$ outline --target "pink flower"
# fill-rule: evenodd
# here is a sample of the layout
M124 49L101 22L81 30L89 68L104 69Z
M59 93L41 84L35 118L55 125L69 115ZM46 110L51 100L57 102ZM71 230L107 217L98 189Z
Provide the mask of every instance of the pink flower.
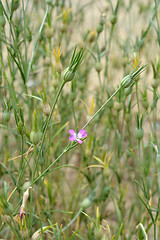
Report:
M19 216L21 220L23 219L23 215L26 215L25 211L22 209L21 208Z
M83 129L81 129L78 133L78 135L75 131L71 129L68 131L71 135L69 138L70 141L76 141L80 144L84 143L83 142L83 141L79 139L81 139L87 137L87 134L85 130Z

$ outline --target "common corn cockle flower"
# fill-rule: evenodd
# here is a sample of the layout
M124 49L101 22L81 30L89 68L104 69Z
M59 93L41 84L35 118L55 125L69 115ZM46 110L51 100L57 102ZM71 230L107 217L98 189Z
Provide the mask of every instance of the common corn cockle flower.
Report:
M23 207L21 207L19 216L22 221L23 219L23 215L27 215L26 214L23 208Z
M87 137L87 133L86 132L84 129L82 129L77 133L73 130L71 129L68 131L71 135L69 138L70 141L76 141L80 144L84 143L83 142L81 139Z

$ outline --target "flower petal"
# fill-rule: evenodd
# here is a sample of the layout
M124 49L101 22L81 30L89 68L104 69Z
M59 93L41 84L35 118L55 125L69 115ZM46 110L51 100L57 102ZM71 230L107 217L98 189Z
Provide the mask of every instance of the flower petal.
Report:
M81 129L78 134L77 137L80 138L85 138L87 135L86 131L83 129Z
M70 129L68 132L72 135L76 136L76 132L74 130Z
M75 141L76 139L74 135L71 135L69 138L70 141Z
M84 142L82 140L78 139L76 139L79 144L82 144Z

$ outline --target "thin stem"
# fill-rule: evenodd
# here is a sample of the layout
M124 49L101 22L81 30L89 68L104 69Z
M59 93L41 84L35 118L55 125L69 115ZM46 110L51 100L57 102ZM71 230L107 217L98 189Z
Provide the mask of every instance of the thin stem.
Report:
M118 88L108 100L107 98L107 100L97 111L90 119L84 126L83 129L87 127L92 120L100 113L112 98L120 91L121 87L118 87Z
M45 141L45 136L47 132L48 127L53 113L55 107L61 92L65 84L65 82L63 81L59 89L57 94L53 105L49 116L48 119L48 120L45 127L43 134L41 145L38 157L39 158L41 152L43 147L44 139Z
M31 67L35 53L38 43L40 36L41 35L44 24L49 10L49 7L47 3L46 10L46 11L41 25L39 30L37 39L34 45L30 61L28 66L27 77L27 81L28 81L30 73Z

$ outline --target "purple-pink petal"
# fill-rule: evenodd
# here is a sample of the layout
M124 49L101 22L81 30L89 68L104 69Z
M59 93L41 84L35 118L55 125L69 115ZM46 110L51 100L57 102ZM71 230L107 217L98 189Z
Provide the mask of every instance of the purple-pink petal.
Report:
M76 132L74 130L70 129L68 132L72 135L75 135L76 137Z
M79 144L82 144L84 142L82 140L78 139L76 139Z
M78 134L77 137L79 138L83 138L87 137L87 134L85 130L83 129L81 129Z
M76 137L72 135L69 137L70 142L71 141L75 141L76 139Z

